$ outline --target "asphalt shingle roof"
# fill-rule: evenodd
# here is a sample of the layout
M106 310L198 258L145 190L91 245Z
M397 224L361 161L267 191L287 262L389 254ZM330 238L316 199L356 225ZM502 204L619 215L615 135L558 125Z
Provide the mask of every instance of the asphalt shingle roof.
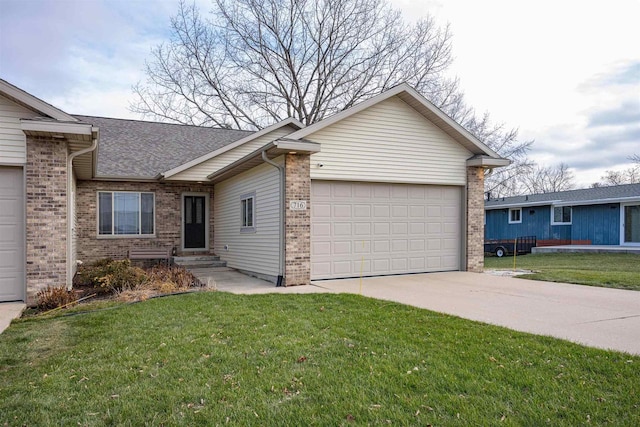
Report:
M526 196L516 196L485 201L485 208L496 207L510 205L520 205L525 206L547 201L551 202L556 201L566 203L570 203L574 202L577 204L587 201L609 199L615 199L631 197L636 197L640 198L640 183L636 184L631 184L615 186L582 189L559 192L528 195Z
M98 149L97 176L120 177L153 178L159 174L248 136L255 132L144 121L73 115L83 122L99 127L100 131L100 140Z

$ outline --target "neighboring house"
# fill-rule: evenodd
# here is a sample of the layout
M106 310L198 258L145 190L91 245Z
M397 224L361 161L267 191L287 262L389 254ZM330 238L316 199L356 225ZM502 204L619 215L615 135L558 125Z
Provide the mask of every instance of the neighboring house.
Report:
M480 271L483 265L483 180L485 170L509 164L407 85L399 86L315 124L306 127L292 118L255 132L207 128L161 123L69 115L0 79L0 300L32 300L41 287L71 284L78 259L88 263L105 257L125 258L130 247L173 247L178 255L216 253L232 267L287 285L307 284L314 279L458 270Z
M640 183L616 186L592 188L496 199L485 201L485 239L512 239L522 236L536 236L540 245L586 244L591 245L640 245Z

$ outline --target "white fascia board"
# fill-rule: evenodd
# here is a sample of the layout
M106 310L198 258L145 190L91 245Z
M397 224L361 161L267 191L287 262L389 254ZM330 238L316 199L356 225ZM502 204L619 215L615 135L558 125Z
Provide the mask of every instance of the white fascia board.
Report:
M556 205L557 201L543 201L539 202L532 202L516 203L512 203L500 205L489 206L489 207L485 206L485 210L493 210L513 208L519 208L530 207L550 205Z
M301 141L275 140L274 145L279 149L299 152L316 153L321 151L321 144L313 142Z
M65 134L86 135L94 136L97 132L97 128L89 124L61 122L38 120L33 120L21 119L21 127L23 131L41 132L45 132Z
M473 166L489 168L502 167L507 166L512 163L511 160L504 158L482 157L478 158L474 158L467 160L466 165L469 166Z
M51 105L9 83L4 80L0 79L0 92L37 111L56 120L72 122L78 122L79 120L74 117Z
M588 200L576 202L577 201L571 202L561 202L553 203L553 206L561 207L566 206L578 206L593 205L604 204L617 203L640 202L640 196L632 196L628 197L614 198L602 199Z
M303 124L294 118L289 118L282 121L254 133L246 137L220 148L186 163L164 172L162 174L164 178L168 178L206 161L258 138L280 128L287 126L292 126L300 129L305 128Z

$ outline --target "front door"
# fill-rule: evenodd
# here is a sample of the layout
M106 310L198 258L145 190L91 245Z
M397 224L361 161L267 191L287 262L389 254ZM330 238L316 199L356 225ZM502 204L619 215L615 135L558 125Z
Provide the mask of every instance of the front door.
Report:
M206 223L207 219L206 210L206 196L192 195L184 195L183 218L184 242L184 249L206 249Z
M622 205L622 216L621 220L622 224L621 229L622 236L621 240L621 244L627 244L640 245L640 204L631 204L627 205Z

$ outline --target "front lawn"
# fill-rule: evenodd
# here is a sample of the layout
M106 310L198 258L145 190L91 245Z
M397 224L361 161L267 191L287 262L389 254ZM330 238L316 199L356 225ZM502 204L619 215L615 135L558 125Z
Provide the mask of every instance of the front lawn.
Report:
M154 299L136 304L112 306L102 310L52 318L32 318L16 322L0 336L0 424L7 425L311 425L537 425L640 425L640 357L589 348L555 339L540 337L388 302L351 295L312 294L239 296L223 293L200 293Z
M520 276L521 278L548 281L580 284L585 285L636 290L640 290L640 255L635 254L589 253L555 253L551 254L529 254L516 257L516 268L521 269L535 270L536 274ZM513 269L513 256L500 258L489 256L485 258L485 269Z

